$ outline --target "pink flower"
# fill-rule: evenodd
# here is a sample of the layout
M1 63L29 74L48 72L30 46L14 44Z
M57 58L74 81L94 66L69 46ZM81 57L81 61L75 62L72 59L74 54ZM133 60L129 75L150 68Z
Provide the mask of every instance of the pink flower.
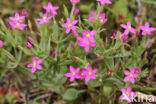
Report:
M7 29L8 28L11 26L9 26L9 22L4 22L4 23Z
M34 42L34 41L32 37L28 36L28 40L32 45Z
M26 42L26 46L28 49L32 49L32 45L28 42Z
M66 34L68 34L72 29L72 31L76 31L76 27L73 25L77 24L78 20L75 20L71 22L70 18L68 16L67 21L67 23L63 24L62 23L62 27L66 28Z
M102 24L102 25L107 22L107 18L105 18L105 13L100 13L99 16L100 24Z
M140 26L140 27L142 31L142 35L151 35L152 33L152 31L156 31L156 28L152 27L150 29L150 25L148 21L145 23L145 26L141 25Z
M135 78L139 77L137 76L139 75L135 73L135 68L131 68L131 70L130 71L126 70L124 70L124 73L126 76L123 81L126 82L128 82L130 80L133 85L135 81Z
M73 82L74 80L79 78L79 75L80 67L76 68L78 69L74 69L74 67L70 65L70 73L66 73L65 75L66 77L70 77L70 82Z
M77 8L75 8L73 12L73 13L76 17L79 13L79 9Z
M23 24L19 22L11 22L10 20L9 24L13 27L11 28L16 28L22 30L24 30L24 27L28 26L26 25L28 24Z
M56 54L55 55L55 51L53 51L51 57L54 58L55 58Z
M49 21L52 17L53 16L47 17L48 14L44 14L42 19L37 18L36 20L40 22L37 24L41 24L48 23L51 21Z
M81 69L83 70L79 72L79 79L81 79L81 80L85 78L85 75L86 69Z
M32 63L28 64L27 67L27 68L31 68L29 67L33 68L31 70L32 74L37 70L35 69L42 70L42 66L40 65L43 61L43 59L41 59L37 60L35 56L34 58L33 56Z
M102 3L101 4L101 5L110 4L111 4L113 3L109 0L95 0Z
M91 46L92 47L96 47L96 46L95 42L88 41L90 40L84 37L85 38L80 38L79 36L79 38L78 41L79 39L78 45L81 47L85 47L85 52L88 52Z
M141 70L140 68L135 68L135 75L136 73L138 78L139 74L140 76Z
M8 18L14 22L19 22L20 23L24 21L22 20L26 17L24 16L19 16L19 13L16 12L15 15L15 17L10 17Z
M95 12L94 10L91 10L91 17L88 18L88 21L92 22L93 20L94 22Z
M51 13L52 17L54 15L57 15L56 9L57 10L60 8L57 6L53 6L51 2L50 3L49 1L48 6L43 6L43 7L46 11L47 13Z
M114 31L113 35L110 36L110 39L116 39L117 35L118 35L118 31Z
M2 48L4 44L2 40L0 40L0 48Z
M128 40L128 36L127 35L123 33L123 34L120 35L121 40L124 42L126 42Z
M95 73L99 70L97 69L92 70L92 68L89 64L87 67L87 69L84 73L86 77L85 78L85 82L87 82L91 79L95 79L94 80L96 79Z
M121 24L121 28L122 27L126 29L124 33L125 34L127 35L130 31L131 32L134 34L136 33L136 30L133 28L132 27L130 22L127 22L127 25L123 24Z
M120 96L120 100L127 100L130 104L132 96L135 96L135 93L131 91L132 89L130 85L127 89L123 88L121 88L122 95Z
M75 5L79 3L81 1L79 0L71 0L69 1L73 4L71 5Z
M27 12L24 8L24 10L22 10L22 16L27 16Z
M96 30L92 30L90 33L88 30L85 30L81 32L84 38L86 38L91 42L95 42L94 37L95 33L96 35Z

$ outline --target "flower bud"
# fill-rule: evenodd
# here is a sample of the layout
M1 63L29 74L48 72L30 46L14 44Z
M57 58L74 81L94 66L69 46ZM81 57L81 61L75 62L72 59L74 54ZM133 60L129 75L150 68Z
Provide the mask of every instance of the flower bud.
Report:
M79 13L79 9L77 8L75 8L73 12L73 13L76 17Z
M22 16L27 16L27 12L24 8L24 10L22 10Z
M34 41L32 37L28 36L28 40L32 45L34 42Z
M28 42L26 42L26 46L28 49L32 49L32 45Z
M0 48L2 48L4 44L2 40L0 40Z
M55 55L55 51L53 51L51 57L54 58L55 58L56 54Z
M75 5L79 3L81 1L79 0L71 0L69 1L73 4L71 5Z
M8 28L10 27L8 22L4 22L4 23L7 29Z

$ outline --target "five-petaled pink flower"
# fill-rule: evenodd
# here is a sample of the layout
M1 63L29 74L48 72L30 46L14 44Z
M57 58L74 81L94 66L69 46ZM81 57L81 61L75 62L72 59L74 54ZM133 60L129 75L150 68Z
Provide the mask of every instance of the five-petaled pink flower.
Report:
M129 102L129 104L132 100L132 95L134 97L135 96L135 92L130 91L132 90L132 87L130 86L129 85L127 89L123 88L121 88L122 95L120 96L120 100L125 100Z
M20 16L19 13L16 12L15 15L15 17L9 17L9 19L15 22L19 22L19 23L23 22L23 18L24 20L25 16Z
M121 28L122 26L125 30L126 29L124 33L125 34L127 35L130 31L131 32L134 34L136 33L136 30L132 27L130 22L127 22L127 25L123 24L121 24Z
M126 82L128 82L130 80L133 85L135 81L135 78L139 77L137 76L139 75L135 73L135 68L131 68L131 70L130 71L126 70L124 70L124 73L126 76L123 81Z
M56 9L57 10L60 8L57 6L53 6L51 2L50 3L49 1L48 6L43 6L43 7L46 11L47 13L51 13L51 16L56 15L57 15Z
M105 18L105 13L100 13L99 16L100 24L102 24L102 25L107 22L107 18Z
M102 3L101 4L101 5L110 4L111 4L113 3L109 0L95 0Z
M95 79L94 80L96 79L95 73L99 70L97 69L92 70L92 67L89 65L88 64L86 71L84 72L85 76L85 82L87 82L91 79Z
M72 29L72 31L76 31L76 27L73 25L77 24L78 20L71 21L69 17L67 17L67 23L63 24L62 23L62 27L66 28L66 34L68 34Z
M81 32L84 38L86 38L91 42L95 42L94 37L95 33L96 35L96 30L92 30L90 33L88 30L85 30Z
M94 22L95 12L94 10L91 10L91 17L88 18L88 21L92 22L93 20Z
M152 27L150 29L150 25L148 21L145 23L145 26L141 25L140 27L142 31L142 35L151 35L152 33L152 31L156 31L156 28Z
M79 0L71 0L69 1L73 4L71 5L75 5L79 3L81 1Z
M80 67L79 67L76 69L74 69L74 67L70 65L70 73L63 74L67 77L70 77L70 82L72 82L76 79L80 78L79 75Z
M43 61L43 59L38 59L38 61L36 57L33 57L32 62L33 63L28 64L27 67L30 68L31 66L32 69L31 70L32 74L37 70L35 69L42 70L42 66L40 65Z
M80 38L76 38L79 40L78 45L81 47L85 47L85 52L88 52L91 46L92 47L96 47L96 46L95 42L91 42L88 38L82 37L84 38L78 37Z
M47 18L48 14L44 14L42 18L42 19L37 18L36 20L40 22L37 24L41 24L48 23L51 21L49 21L52 17L53 16L48 17Z

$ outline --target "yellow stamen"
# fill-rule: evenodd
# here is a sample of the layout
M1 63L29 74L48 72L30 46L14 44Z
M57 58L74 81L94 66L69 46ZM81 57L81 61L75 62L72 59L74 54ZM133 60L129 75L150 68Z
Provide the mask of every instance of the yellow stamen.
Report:
M33 62L33 67L35 68L37 64L35 63L37 62Z
M43 17L44 21L46 21L47 17Z
M128 29L131 30L131 26L129 26Z
M77 74L74 72L73 71L72 76L75 76Z
M83 75L85 74L81 73L82 76L85 76Z
M145 32L148 32L150 30L146 29L145 28Z
M52 10L53 8L51 5L50 9Z
M103 23L103 19L100 19L100 23Z
M89 45L90 45L90 42L88 40L86 44Z
M87 74L90 76L93 74L90 72Z
M72 27L72 24L68 24L68 28Z
M128 76L131 78L134 76L131 74Z
M130 95L127 91L126 94L128 97Z
M15 26L20 27L20 24L18 23L15 24L17 25Z
M89 33L85 36L89 38L90 37L90 33Z

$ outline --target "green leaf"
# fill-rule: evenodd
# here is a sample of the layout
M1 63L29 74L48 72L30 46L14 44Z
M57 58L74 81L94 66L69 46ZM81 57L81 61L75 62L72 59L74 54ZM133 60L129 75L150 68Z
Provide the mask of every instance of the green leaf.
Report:
M64 93L63 98L64 100L71 101L75 100L78 96L78 91L77 90L73 88L68 88L70 89L66 89L68 90Z
M64 5L63 4L64 10L64 16L67 17L69 16L68 10L66 6Z

